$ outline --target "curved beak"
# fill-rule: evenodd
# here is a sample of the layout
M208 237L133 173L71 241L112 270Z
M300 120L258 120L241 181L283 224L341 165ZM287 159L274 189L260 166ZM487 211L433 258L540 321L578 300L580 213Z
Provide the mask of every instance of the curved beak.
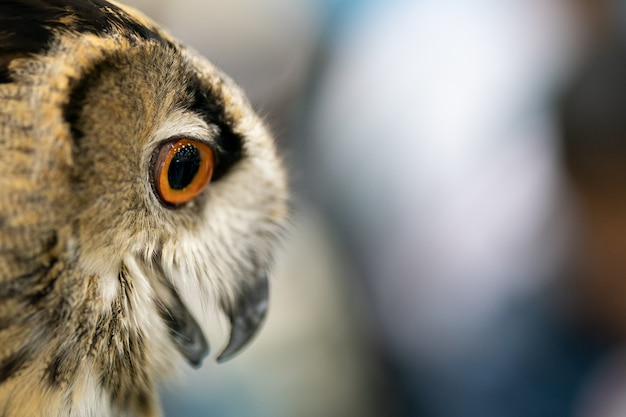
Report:
M251 339L255 336L265 317L268 308L269 294L269 283L266 275L262 275L255 280L251 285L244 287L237 297L234 303L224 303L222 307L231 324L231 328L229 341L226 347L217 358L217 362L222 363L230 359L245 346L249 343Z
M203 333L198 324L192 315L188 310L173 287L169 286L161 299L161 303L158 304L160 313L162 318L168 326L170 335L176 346L181 353L193 367L199 367L203 359L209 352L209 345Z

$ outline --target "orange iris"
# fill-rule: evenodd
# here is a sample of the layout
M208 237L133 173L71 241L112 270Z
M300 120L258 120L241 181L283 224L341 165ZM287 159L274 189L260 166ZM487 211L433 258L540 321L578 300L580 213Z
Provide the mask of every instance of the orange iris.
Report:
M214 154L209 146L199 141L190 139L178 139L164 145L159 152L154 169L154 181L156 189L161 199L167 204L178 205L188 202L198 195L210 181L214 166Z

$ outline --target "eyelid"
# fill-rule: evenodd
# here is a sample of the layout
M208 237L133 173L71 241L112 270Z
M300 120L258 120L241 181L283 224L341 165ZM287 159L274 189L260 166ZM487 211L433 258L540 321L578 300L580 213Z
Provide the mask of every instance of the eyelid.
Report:
M153 152L157 152L158 149L163 146L169 142L173 142L180 139L187 139L201 143L207 146L213 151L214 164L216 168L220 162L220 156L223 152L222 148L214 140L210 139L187 134L177 134L163 141L158 144Z
M154 131L148 143L148 147L158 147L165 142L177 138L188 138L200 141L210 146L215 147L215 138L220 134L219 129L216 125L209 124L199 115L186 109L180 109L172 110L160 124L158 129Z

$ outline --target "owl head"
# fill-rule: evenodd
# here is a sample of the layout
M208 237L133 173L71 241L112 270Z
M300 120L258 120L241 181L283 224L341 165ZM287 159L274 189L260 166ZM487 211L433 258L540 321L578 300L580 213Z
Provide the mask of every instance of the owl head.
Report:
M230 340L217 360L228 359L252 337L266 313L269 271L273 252L287 220L287 179L271 135L234 82L204 58L179 43L139 13L119 4L102 0L8 0L0 6L0 228L0 410L8 410L7 415L89 415L93 410L146 415L154 412L154 387L180 357L197 366L209 350L203 329L221 309L231 323Z

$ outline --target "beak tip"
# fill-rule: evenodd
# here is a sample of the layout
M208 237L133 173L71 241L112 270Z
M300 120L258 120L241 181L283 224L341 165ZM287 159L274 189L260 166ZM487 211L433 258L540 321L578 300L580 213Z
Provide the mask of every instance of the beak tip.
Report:
M200 351L195 355L196 356L192 355L187 356L188 363L194 368L197 369L201 367L205 358L208 356L209 352L209 347L207 343L202 351Z

